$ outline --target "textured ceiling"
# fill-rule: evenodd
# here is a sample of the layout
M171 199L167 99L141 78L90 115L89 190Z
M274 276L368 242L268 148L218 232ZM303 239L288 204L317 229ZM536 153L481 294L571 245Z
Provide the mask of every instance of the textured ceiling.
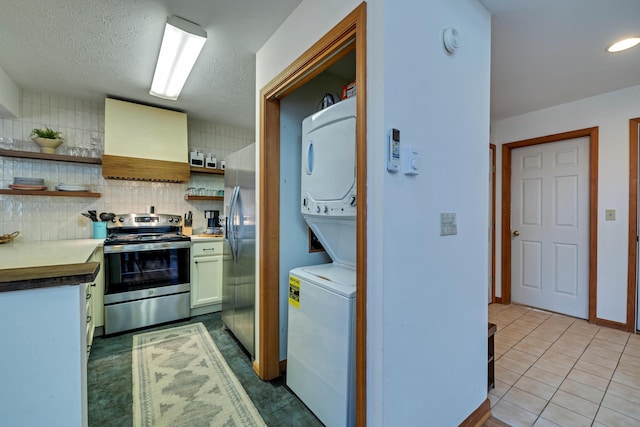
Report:
M0 65L20 87L98 100L107 95L185 111L191 116L223 124L251 128L255 127L255 53L302 0L0 0ZM603 49L612 41L626 35L640 34L640 0L480 0L492 14L491 112L494 120L634 85L640 85L640 47L617 55L606 54ZM166 17L176 15L201 25L208 32L208 40L177 102L162 100L148 94ZM464 49L464 29L461 27L462 45Z
M625 52L610 54L605 52L605 48L618 39L633 35L640 35L640 0L480 0L492 14L491 95L491 115L493 120L512 116L640 84L640 46Z
M165 0L2 0L0 8L0 65L18 86L60 94L100 100L107 95L185 111L191 116L223 124L251 128L255 127L255 53L299 4L300 0ZM169 101L150 96L149 91L166 19L173 14L199 24L208 34L208 39L198 60L177 101Z

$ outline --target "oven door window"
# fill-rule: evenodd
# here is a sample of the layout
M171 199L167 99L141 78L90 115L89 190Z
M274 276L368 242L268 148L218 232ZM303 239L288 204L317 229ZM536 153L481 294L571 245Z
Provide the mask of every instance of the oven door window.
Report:
M105 254L105 294L112 294L170 285L189 283L190 251L187 247L176 249L165 249Z

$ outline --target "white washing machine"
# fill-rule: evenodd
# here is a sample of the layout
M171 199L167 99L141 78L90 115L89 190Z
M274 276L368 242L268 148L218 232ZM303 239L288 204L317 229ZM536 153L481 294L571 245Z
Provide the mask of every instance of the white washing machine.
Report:
M302 130L301 212L334 263L296 268L290 271L287 356L287 385L327 427L355 426L355 309L356 279L355 267L356 247L356 215L355 160L356 144L355 133L356 99L350 98L303 119Z
M314 266L300 267L290 271L290 291L287 366L286 384L326 426L355 426L355 269L331 263Z

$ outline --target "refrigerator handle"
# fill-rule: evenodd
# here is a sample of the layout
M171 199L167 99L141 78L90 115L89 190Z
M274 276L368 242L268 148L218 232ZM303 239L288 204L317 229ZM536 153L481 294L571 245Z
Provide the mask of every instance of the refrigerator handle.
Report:
M237 251L236 249L237 243L235 221L236 212L237 208L237 201L239 190L239 186L236 185L233 190L233 191L230 203L230 208L229 217L227 220L227 234L229 241L233 262L237 261Z

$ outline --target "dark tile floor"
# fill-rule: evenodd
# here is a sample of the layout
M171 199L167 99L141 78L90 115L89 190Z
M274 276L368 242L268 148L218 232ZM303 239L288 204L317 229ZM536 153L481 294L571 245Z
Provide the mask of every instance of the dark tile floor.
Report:
M109 426L132 426L132 394L131 361L132 338L135 332L108 337L95 337L88 364L88 411L90 427ZM245 389L268 426L279 427L283 426L310 427L322 426L321 422L306 408L302 402L285 387L283 378L268 382L261 381L253 372L251 360L230 333L224 330L219 312L206 315L194 317L189 320L161 326L153 329L172 327L188 323L203 322L229 365Z

